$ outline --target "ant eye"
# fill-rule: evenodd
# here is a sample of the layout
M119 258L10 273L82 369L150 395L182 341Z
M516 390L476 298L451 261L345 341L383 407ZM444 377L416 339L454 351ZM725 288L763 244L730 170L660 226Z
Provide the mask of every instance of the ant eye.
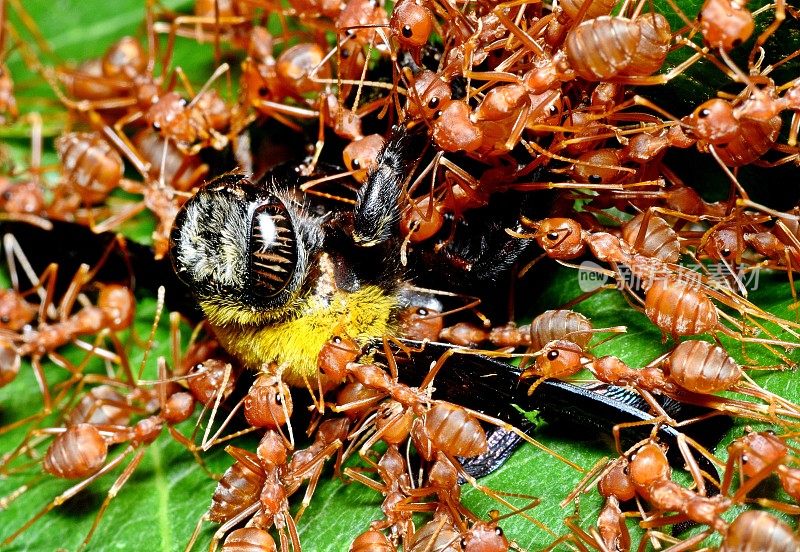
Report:
M431 109L435 109L439 104L441 100L437 97L433 97L428 103L428 107Z
M342 340L340 336L335 336L332 338L332 342L335 344L339 344L343 341Z
M13 198L13 193L10 191L12 190L5 190L2 195L3 199L7 201Z
M495 533L498 537L502 537L504 534L503 529L499 526L495 528Z
M6 315L4 315L0 318L0 322L1 322L4 324L8 324L10 321L10 317Z
M702 118L706 118L706 117L710 116L711 112L709 109L704 109L699 112L698 116Z
M437 111L433 116L432 118L435 120L439 119L441 117L442 113L441 111Z
M401 31L402 35L406 38L410 38L413 34L411 27L409 25L405 25L402 29Z
M731 254L732 253L730 249L726 248L724 248L721 252L722 256L725 257L729 257Z
M629 475L629 465L626 464L623 468L623 474L627 476Z
M276 392L274 400L275 404L280 405L282 404L282 398L280 394Z
M549 115L555 115L558 111L557 107L554 105L553 105L548 108Z
M421 307L417 309L416 314L420 316L426 316L428 313L427 309Z
M155 131L160 131L161 127L160 123L156 122L153 122L152 127Z
M732 46L735 48L740 46L743 42L742 39L738 38L732 42Z
M178 103L183 107L185 107L187 104L187 100L184 98L180 98L179 102Z
M744 454L741 456L741 460L742 464L747 464L749 461L749 459L747 455Z
M460 542L461 549L462 548L466 548L467 544L467 540L466 538L462 538Z
M551 241L555 241L558 239L559 235L557 232L551 232L546 235L546 238Z
M547 359L551 361L552 361L556 360L559 356L559 354L558 350L554 349L550 350L547 354Z
M269 91L267 87L263 86L261 87L259 87L258 92L259 96L263 96L261 97L267 96Z
M347 59L350 57L351 53L349 49L344 49L343 51L342 49L340 55L342 59Z
M589 184L590 183L594 184L598 184L602 183L602 178L600 175L596 174L593 174L588 177Z
M354 169L359 169L361 166L361 164L359 160L357 159L353 159L351 163Z

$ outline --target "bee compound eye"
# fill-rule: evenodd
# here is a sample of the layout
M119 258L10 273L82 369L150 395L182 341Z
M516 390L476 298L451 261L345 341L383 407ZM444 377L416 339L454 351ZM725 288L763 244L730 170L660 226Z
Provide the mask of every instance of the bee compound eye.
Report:
M250 247L250 277L254 293L262 297L272 297L281 292L290 282L298 261L297 235L291 217L285 205L278 198L271 197L268 201L257 208L253 214Z

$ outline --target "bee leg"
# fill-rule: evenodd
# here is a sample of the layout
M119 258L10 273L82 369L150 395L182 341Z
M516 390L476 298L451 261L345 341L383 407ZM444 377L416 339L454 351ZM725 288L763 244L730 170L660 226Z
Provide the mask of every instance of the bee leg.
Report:
M409 138L403 127L395 127L389 139L377 159L377 167L369 173L367 181L358 191L354 214L354 223L353 238L357 245L364 247L371 247L386 242L396 236L400 212L399 201L403 182L406 177L409 157Z

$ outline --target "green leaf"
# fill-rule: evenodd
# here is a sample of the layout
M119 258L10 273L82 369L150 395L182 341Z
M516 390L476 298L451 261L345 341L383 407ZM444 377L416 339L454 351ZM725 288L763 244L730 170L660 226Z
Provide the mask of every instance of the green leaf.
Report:
M147 450L141 464L110 505L93 538L90 550L182 550L197 522L207 508L216 484L166 432ZM143 34L144 1L138 0L97 1L25 0L25 5L55 53L43 56L43 64L98 57L112 41L126 34ZM563 520L574 513L572 504L563 508L558 505L583 475L532 445L522 447L501 470L479 482L497 491L535 496L542 502L527 513L540 521L541 527L517 515L502 522L507 534L525 549L539 550L567 531ZM381 495L358 484L345 484L327 471L298 527L305 550L342 550L375 519L381 519ZM615 354L633 366L641 366L668 349L657 332L644 316L630 308L620 293L607 290L579 304L576 309L590 317L596 327L626 325L629 331L597 348L595 354ZM76 549L84 538L105 495L122 469L118 469L92 483L88 490L49 513L14 541L8 550ZM0 498L37 478L29 490L0 511L0 537L6 537L72 483L50 477L38 478L41 471L33 459L22 472L0 478ZM641 89L640 93L680 116L688 115L698 103L713 96L728 80L715 66L701 61L665 87ZM16 48L7 60L16 82L23 111L41 110L45 119L45 135L53 137L65 126L63 112L46 84L22 60ZM614 454L612 446L593 435L565 435L558 427L543 426L536 437L565 458L588 469L600 459ZM32 370L26 364L16 380L0 390L0 426L40 411L42 401ZM530 313L562 305L581 294L576 272L563 267L539 273ZM764 275L752 299L768 312L794 320L796 311L787 309L792 296L784 274ZM691 151L671 166L680 173L687 171L686 181L715 194L709 173L727 190L727 182L716 164ZM198 83L215 68L211 48L179 40L175 61ZM137 368L156 308L153 297L141 297L130 348L132 365ZM791 400L800 400L800 385L793 371L753 373L759 384ZM20 166L25 166L29 152L29 124L23 119L0 131ZM767 45L767 59L775 59L800 47L800 31L788 21ZM462 489L466 505L485 518L491 509L505 511L494 499L467 485ZM155 358L169 354L169 332L166 320L162 319L144 377L155 378ZM742 180L753 191L774 188L773 173L743 169ZM596 492L581 499L581 525L588 528L600 508ZM219 447L204 457L210 469L220 474L232 461ZM12 450L21 440L25 432L18 430L0 434L0 453ZM142 239L152 230L152 220L143 216L124 233ZM44 369L51 384L66 379L66 372L47 362ZM774 78L783 83L798 73L795 61L782 68ZM695 19L701 0L680 1L689 19ZM189 11L190 0L165 0L160 3L171 9ZM200 544L208 543L215 528L208 523L201 533ZM12 11L11 20L28 42L31 36ZM762 362L775 363L769 355L750 349L749 353ZM189 435L194 427L193 420L179 426L179 430ZM526 505L532 498L509 498L518 507ZM726 438L726 443L741 433L742 422ZM680 63L685 50L670 57L671 64ZM698 182L697 162L704 163L702 182ZM84 353L73 350L67 355L76 362ZM769 10L758 18L761 26L770 20ZM659 0L656 7L667 14L672 10ZM670 18L674 29L682 25L677 17ZM103 371L102 365L96 361L89 370ZM50 142L46 164L54 159ZM714 452L724 457L724 444ZM117 446L111 457L125 449ZM252 448L252 440L241 445Z

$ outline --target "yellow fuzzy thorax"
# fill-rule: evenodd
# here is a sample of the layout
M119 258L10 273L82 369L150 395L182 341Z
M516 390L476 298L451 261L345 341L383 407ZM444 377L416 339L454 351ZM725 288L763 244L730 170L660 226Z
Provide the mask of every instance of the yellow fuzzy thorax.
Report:
M395 297L387 295L379 286L366 286L354 292L336 291L329 301L311 294L299 313L291 319L261 326L236 324L212 325L216 335L223 347L250 368L259 369L265 362L276 362L282 370L283 380L291 386L305 386L304 380L314 386L317 378L317 357L324 344L334 335L341 333L347 334L361 344L389 333L391 329L390 317L398 305Z

